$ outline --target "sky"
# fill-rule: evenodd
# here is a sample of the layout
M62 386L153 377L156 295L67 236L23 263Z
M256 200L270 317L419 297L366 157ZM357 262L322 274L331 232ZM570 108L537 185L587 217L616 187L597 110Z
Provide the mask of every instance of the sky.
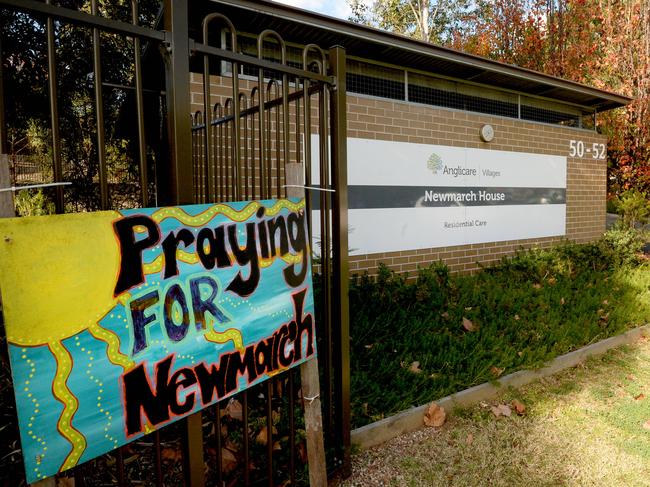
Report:
M351 12L348 4L346 0L274 0L280 3L324 14L343 19L347 19Z

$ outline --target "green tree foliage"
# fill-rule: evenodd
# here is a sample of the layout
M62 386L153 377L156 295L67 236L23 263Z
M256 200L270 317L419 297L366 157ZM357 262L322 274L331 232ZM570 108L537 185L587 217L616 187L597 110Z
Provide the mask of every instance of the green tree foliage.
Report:
M352 15L351 20L368 25L410 36L429 42L443 43L448 41L461 26L463 17L468 13L472 3L468 0L376 0L369 2L362 0L350 0Z
M479 0L448 5L443 0L427 2L388 0L376 0L367 4L362 0L350 0L354 14L352 19L392 31L425 39L510 64L514 64L630 96L635 99L628 107L607 112L599 116L598 129L608 136L608 179L610 192L616 194L631 188L650 191L650 3L646 0ZM424 37L413 12L423 5L429 10L430 36Z
M62 141L61 145L64 180L74 183L66 188L66 208L69 212L99 209L97 128L95 107L93 58L92 54L93 38L92 29L61 22L54 22L56 62L58 119ZM3 7L0 11L0 29L2 40L5 98L9 141L21 142L9 147L16 152L20 150L22 154L52 160L51 127L49 105L46 25L43 18ZM116 207L136 205L138 172L135 160L137 138L126 137L120 126L120 118L126 102L134 103L128 90L116 89L106 84L102 88L108 172L108 178L111 183L111 204ZM117 34L101 33L101 59L102 81L113 85L134 86L134 45L132 39ZM131 23L131 2L127 0L114 1L98 0L99 16ZM160 0L140 0L140 25L152 25L160 8ZM90 2L86 0L63 0L57 3L62 7L90 13Z

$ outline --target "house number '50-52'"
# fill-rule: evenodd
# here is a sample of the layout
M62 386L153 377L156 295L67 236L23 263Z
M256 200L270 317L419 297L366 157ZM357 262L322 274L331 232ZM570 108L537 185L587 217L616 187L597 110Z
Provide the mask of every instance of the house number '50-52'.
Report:
M586 155L594 159L606 159L606 145L602 143L595 143L591 144L591 147L586 146L584 142L580 140L570 140L569 149L569 157L578 157L582 158Z

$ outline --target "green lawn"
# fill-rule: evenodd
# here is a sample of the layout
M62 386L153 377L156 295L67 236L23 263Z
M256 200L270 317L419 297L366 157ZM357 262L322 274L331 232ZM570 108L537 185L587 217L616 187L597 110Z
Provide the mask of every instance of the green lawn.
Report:
M441 428L426 428L393 440L385 445L358 454L354 457L353 476L344 486L378 485L423 486L441 485L470 486L484 485L497 486L527 485L536 486L650 486L650 341L643 339L632 346L614 350L602 356L590 359L586 363L518 390L510 390L491 403L456 411ZM495 417L490 408L494 405L511 403L515 398L526 406L523 416Z

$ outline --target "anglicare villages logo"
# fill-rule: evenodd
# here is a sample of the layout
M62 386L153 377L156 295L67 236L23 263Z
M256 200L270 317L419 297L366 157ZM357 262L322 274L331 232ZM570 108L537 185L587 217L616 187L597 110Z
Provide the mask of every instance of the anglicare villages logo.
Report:
M429 157L427 163L427 167L432 173L437 175L443 166L443 162L441 157L437 153L432 153Z
M501 171L486 168L466 167L467 163L463 165L457 163L453 166L449 166L443 163L443 158L436 153L431 153L427 161L427 168L435 175L450 176L454 178L463 177L475 177L481 175L486 178L496 178L501 176Z

